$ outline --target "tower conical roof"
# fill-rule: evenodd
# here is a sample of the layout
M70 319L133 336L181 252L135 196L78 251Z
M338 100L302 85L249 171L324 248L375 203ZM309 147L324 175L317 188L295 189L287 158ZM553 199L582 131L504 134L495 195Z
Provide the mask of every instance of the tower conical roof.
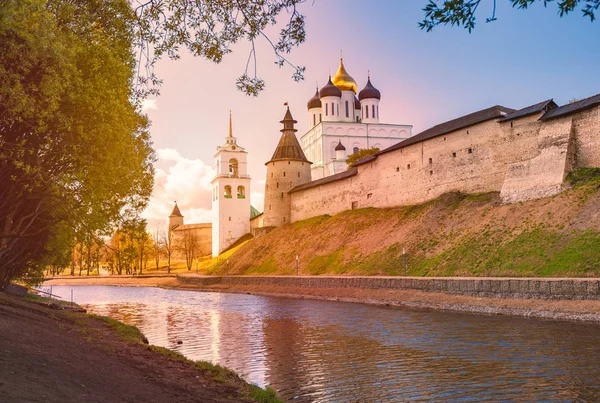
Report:
M183 216L180 211L176 202L175 201L175 205L173 210L170 216L176 216L183 217Z
M283 123L284 127L281 131L282 133L279 143L270 161L266 163L281 160L295 160L310 163L307 159L301 147L295 134L296 130L293 125L298 122L294 120L288 106L284 119L279 123Z

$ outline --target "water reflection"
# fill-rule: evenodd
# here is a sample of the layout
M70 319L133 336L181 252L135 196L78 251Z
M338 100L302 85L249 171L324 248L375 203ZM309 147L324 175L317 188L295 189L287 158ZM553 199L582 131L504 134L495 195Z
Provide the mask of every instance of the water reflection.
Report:
M152 343L176 350L194 360L205 360L231 367L251 382L275 387L285 399L301 402L402 401L457 401L507 400L512 401L600 401L600 327L592 325L515 318L419 311L319 301L270 298L256 296L124 287L55 287L54 292L67 297L74 288L75 300L94 313L110 316L139 327Z

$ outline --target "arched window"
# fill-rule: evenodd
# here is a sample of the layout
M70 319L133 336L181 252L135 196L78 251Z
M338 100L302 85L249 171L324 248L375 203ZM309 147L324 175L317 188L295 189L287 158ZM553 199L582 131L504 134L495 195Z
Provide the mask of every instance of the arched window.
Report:
M326 116L328 116L328 103L326 103Z
M232 189L230 185L226 185L224 188L224 197L227 198L232 198Z
M377 105L377 118L379 118L379 109Z
M356 153L354 154L358 153L359 149L358 147L354 147L353 149L353 153Z
M345 115L348 119L349 115L349 104L347 100L345 102Z
M367 120L369 117L369 113L368 106L369 105L365 106L365 111Z
M376 117L375 110L375 105L372 105L372 117L374 118Z
M233 158L229 160L229 174L233 176L238 176L238 160L234 158Z
M237 189L237 198L240 199L244 199L245 197L245 187L243 186L238 186Z
M322 116L323 115L319 114L319 122L323 121L322 120Z
M317 125L316 124L316 114L313 114L313 126Z

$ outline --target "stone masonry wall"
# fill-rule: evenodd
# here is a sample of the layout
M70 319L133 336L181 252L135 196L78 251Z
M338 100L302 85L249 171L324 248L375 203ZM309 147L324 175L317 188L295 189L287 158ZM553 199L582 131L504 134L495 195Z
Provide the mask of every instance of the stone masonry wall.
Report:
M537 137L537 154L531 158L508 164L506 175L501 191L501 197L504 202L512 203L519 201L545 197L558 193L564 189L564 179L573 166L573 159L572 122L570 117L550 121L542 126Z
M359 166L357 174L348 178L291 193L291 222L297 221L324 214L334 214L353 208L374 207L381 208L422 203L448 192L457 191L472 193L499 191L506 202L511 202L549 196L564 189L564 178L571 169L582 167L600 167L600 108L549 121L539 121L540 114L500 123L496 119L484 122L390 152L379 155L375 160Z
M436 292L483 297L518 298L554 299L577 300L600 300L600 279L551 279L529 278L453 278L393 277L332 277L324 276L314 277L278 276L230 276L226 277L210 276L178 275L178 280L183 283L202 285L255 285L310 288L347 288L393 290L412 290L426 292Z

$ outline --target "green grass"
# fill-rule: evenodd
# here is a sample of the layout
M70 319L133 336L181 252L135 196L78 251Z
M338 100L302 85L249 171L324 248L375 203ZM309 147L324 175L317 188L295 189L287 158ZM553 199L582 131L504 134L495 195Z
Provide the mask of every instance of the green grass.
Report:
M146 339L142 332L138 328L134 326L127 325L121 322L111 318L93 314L88 315L104 322L108 324L115 332L118 337L122 340L129 343L143 343Z
M252 239L249 239L228 250L215 258L207 259L199 264L199 271L204 273L208 275L224 275L226 271L227 260L241 247L249 242L252 242Z
M460 275L483 276L532 276L543 277L600 275L600 233L594 231L576 232L565 234L539 227L521 233L511 238L500 231L488 231L462 240L453 247L433 256L428 257L423 253L408 256L408 274L419 276L453 276Z
M342 274L346 271L343 265L344 248L338 250L331 254L323 255L317 255L313 257L306 268L307 271L312 275L318 275L328 273Z
M600 168L580 168L569 173L566 179L571 184L576 187L579 186L594 184L600 184Z
M262 389L255 385L251 385L252 387L251 393L251 397L254 401L262 403L283 403L277 396L276 392L273 388L269 387Z
M24 299L32 302L41 303L47 304L54 303L58 304L62 306L71 306L71 303L68 301L46 297L41 296L36 294L28 293L27 293ZM77 304L73 303L72 306L75 307L79 307Z
M272 257L258 266L252 266L243 273L247 274L265 274L276 273L280 270L275 260Z
M226 384L230 382L234 382L239 376L233 371L225 367L205 361L193 361L188 359L178 352L162 347L152 345L148 345L148 349L170 359L186 362L204 372L207 372L214 381L219 383ZM249 397L254 401L263 403L282 403L282 401L278 399L275 390L269 387L262 389L255 385L249 384Z

